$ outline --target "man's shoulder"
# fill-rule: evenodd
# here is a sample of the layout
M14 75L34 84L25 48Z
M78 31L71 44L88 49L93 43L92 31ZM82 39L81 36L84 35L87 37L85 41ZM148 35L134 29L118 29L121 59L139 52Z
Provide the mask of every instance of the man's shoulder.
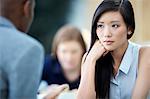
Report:
M4 33L0 33L0 48L1 46L0 53L0 59L2 59L1 64L7 63L8 64L3 66L10 68L9 66L16 64L17 64L17 62L21 61L25 60L23 61L28 61L28 59L32 59L34 61L30 63L30 64L34 63L33 64L37 63L41 64L41 63L43 60L44 55L44 51L43 47L38 41L24 33L21 32L17 30L12 29L12 31L8 30L2 32ZM25 63L27 62L23 63L21 64L27 64ZM14 67L16 66L12 67L12 68L16 68Z
M31 46L36 46L42 48L42 45L35 39L25 33L22 32L16 29L12 29L8 28L9 29L4 29L2 30L1 28L0 33L1 31L0 37L0 41L4 43L1 43L1 45L5 45L3 44L7 45L5 46L10 45L7 47L18 46L22 45L22 47Z
M6 29L8 30L3 30L0 34L0 44L1 50L0 48L0 53L4 55L1 55L5 57L5 59L7 59L12 58L17 56L20 55L24 54L22 53L27 53L29 51L36 52L38 56L39 55L43 55L44 54L44 50L43 47L38 41L24 33L15 29Z

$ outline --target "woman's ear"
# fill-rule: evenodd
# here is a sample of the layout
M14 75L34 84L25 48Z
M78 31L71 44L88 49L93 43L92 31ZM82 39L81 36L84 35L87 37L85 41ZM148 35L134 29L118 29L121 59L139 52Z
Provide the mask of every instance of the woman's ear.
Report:
M128 31L128 35L131 35L133 33L130 31Z
M127 35L131 35L133 30L131 27L128 27L128 31Z
M133 28L129 27L128 26L127 35L127 39L130 39L132 36L134 31Z

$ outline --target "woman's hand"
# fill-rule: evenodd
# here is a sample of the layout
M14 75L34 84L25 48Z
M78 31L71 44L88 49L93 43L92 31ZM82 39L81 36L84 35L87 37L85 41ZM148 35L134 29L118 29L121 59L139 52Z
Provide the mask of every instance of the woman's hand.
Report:
M87 56L88 59L89 57L91 61L91 59L94 60L98 60L103 54L103 56L107 54L108 52L104 47L100 41L98 39L94 44Z
M81 75L81 79L79 87L77 93L77 99L96 99L95 84L95 68L96 62L99 58L107 53L107 51L98 39L94 44L90 51L83 56L82 62Z
M46 95L44 98L45 99L56 99L57 96L62 92L66 90L69 90L69 86L66 84L59 85L55 84L52 84L54 85L50 85L45 91Z
M85 69L83 68L86 68L90 61L96 63L96 62L101 56L105 56L109 51L107 51L99 40L96 40L94 44L89 53L85 53L82 59L82 64L81 75L83 73Z

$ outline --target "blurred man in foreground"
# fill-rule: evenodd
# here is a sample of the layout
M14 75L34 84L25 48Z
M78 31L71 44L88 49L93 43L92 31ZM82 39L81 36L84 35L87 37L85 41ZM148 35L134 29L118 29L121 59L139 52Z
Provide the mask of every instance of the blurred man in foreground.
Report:
M36 99L37 90L38 88L42 70L44 53L43 48L39 42L25 34L27 31L33 19L35 2L34 0L0 0L0 99Z

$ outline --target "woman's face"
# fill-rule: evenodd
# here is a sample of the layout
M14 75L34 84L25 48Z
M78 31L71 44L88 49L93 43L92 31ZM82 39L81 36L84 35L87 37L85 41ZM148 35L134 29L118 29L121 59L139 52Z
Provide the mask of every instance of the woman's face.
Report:
M63 69L63 70L72 71L73 71L80 68L83 52L83 51L82 47L80 43L74 40L69 41L61 42L62 43L58 44L57 51L57 57Z
M103 14L102 15L99 19L97 23L97 27L96 32L99 39L104 46L108 51L112 51L124 46L125 45L127 45L127 31L128 33L127 27L120 12L116 11L117 12L111 11L109 12L107 12Z

